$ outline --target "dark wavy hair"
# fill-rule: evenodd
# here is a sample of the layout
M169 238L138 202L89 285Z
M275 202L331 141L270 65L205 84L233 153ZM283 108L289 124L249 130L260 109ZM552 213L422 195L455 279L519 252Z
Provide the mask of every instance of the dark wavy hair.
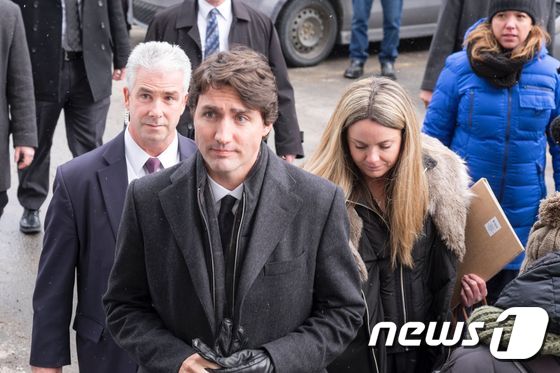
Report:
M209 57L201 63L193 73L189 93L189 106L191 113L195 112L199 97L211 88L219 89L225 86L232 87L239 95L241 100L249 109L259 111L266 126L274 123L278 116L278 97L275 77L265 56L246 47L238 46L228 51L220 52Z

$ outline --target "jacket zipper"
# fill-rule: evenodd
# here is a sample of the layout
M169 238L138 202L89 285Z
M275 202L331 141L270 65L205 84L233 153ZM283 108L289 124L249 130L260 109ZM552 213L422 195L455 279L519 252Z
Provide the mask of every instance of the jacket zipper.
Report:
M368 307L366 298L364 293L361 289L362 297L363 297L366 310L366 320L367 324L368 340L368 347L370 347L370 351L372 355L375 368L377 373L380 373L379 368L375 354L374 347L370 346L369 345L369 339L371 339L371 327L370 322L369 307Z
M239 240L245 213L245 203L246 199L245 196L245 192L243 192L241 211L241 216L238 230L237 231L237 235L235 243L235 254L233 274L232 285L231 283L232 289L232 303L231 308L232 306L231 313L233 319L235 307L235 302L236 280L236 276L238 257Z
M498 201L502 202L503 198L505 189L505 181L507 168L508 154L509 143L510 139L511 121L511 105L512 101L511 94L511 88L508 88L508 105L507 124L505 138L504 151L504 155L502 171L502 176L499 196Z
M469 93L470 95L470 99L469 118L469 128L472 128L472 120L474 108L474 90L471 89Z
M401 292L401 296L403 311L403 325L406 324L407 320L406 304L405 299L405 293L403 277L403 267L401 263L400 268L400 282ZM408 347L405 347L405 351L409 351Z
M200 198L201 191L199 187L198 189L197 198L200 212L203 218L203 222L204 222L207 234L208 243L209 243L211 263L212 279L212 293L213 303L214 309L216 306L216 297L215 290L216 286L215 279L215 273L213 253L212 243L210 233L209 226L205 215L202 207L201 196Z
M551 88L538 86L532 85L523 85L522 88L526 89L530 89L542 91L547 92L552 92L553 90Z

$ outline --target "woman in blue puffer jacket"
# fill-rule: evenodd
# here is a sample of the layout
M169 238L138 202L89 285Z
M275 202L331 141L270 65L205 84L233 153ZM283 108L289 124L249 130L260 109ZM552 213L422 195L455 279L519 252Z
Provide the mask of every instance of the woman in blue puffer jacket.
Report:
M540 200L546 196L544 173L546 161L546 146L548 137L552 157L556 189L560 188L560 149L549 136L549 124L560 113L560 80L558 74L560 62L548 55L545 46L548 35L540 25L537 2L529 0L492 0L489 5L489 17L480 21L469 30L465 40L466 49L450 56L438 80L431 103L426 114L423 131L429 135L437 138L466 160L472 179L487 178L494 192L523 245L525 245L530 229L536 219ZM488 282L489 302L495 300L505 284L515 277L523 258L523 253L508 265L494 278Z

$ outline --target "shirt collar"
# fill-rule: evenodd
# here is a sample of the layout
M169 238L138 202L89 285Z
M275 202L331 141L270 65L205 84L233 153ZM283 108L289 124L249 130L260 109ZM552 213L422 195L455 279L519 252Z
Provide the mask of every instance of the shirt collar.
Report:
M142 149L135 141L132 137L129 131L129 128L126 129L124 138L125 144L125 156L130 163L136 175L141 175L141 172L146 162L151 156ZM176 164L178 160L178 137L176 132L175 135L169 146L161 153L157 157L160 161L163 167L164 168L168 168Z
M230 191L219 184L215 181L208 175L209 184L212 192L214 203L218 203L222 198L229 194L236 198L239 201L242 197L244 186L243 182L237 187L233 190Z
M205 0L198 0L199 9L199 13L206 19L208 18L208 14L212 9L217 8L220 16L229 21L232 17L232 4L231 0L225 0L219 7L215 7L210 4Z

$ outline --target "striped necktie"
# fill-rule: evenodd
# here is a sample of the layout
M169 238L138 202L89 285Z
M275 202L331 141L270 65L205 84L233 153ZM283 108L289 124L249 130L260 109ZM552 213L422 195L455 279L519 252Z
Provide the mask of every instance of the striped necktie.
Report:
M205 53L205 58L219 51L219 34L217 18L218 10L214 7L209 13L208 17L208 21L206 30Z

